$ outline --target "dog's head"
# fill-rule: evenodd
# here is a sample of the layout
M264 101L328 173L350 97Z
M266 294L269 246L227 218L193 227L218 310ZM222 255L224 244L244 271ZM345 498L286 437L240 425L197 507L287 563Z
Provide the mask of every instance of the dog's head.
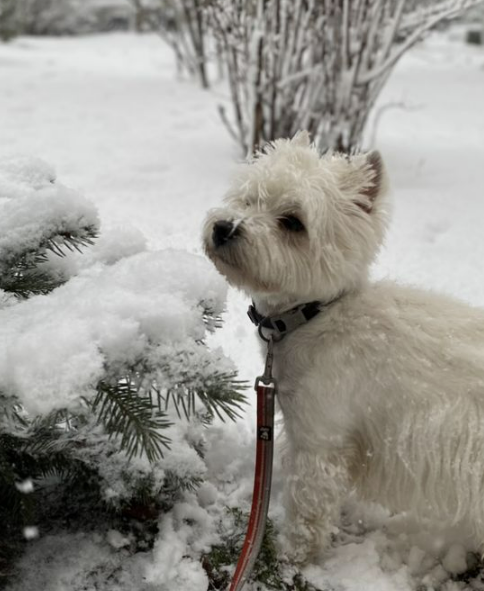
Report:
M204 246L207 254L230 283L251 293L292 301L305 301L330 298L357 285L367 274L368 268L381 245L386 225L388 207L385 200L387 184L381 156L376 152L348 157L338 154L320 156L316 148L310 144L308 135L304 131L291 140L277 140L247 164L242 165L225 199L225 206L209 213L204 228Z

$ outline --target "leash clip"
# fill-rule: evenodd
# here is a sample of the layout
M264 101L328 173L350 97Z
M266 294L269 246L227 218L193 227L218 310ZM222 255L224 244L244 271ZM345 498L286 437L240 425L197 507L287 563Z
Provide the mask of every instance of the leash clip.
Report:
M274 378L272 374L274 355L273 351L274 343L274 339L272 335L267 338L263 339L267 342L267 349L264 372L261 376L257 377L255 383L256 391L261 383L268 388L270 386L276 389L276 383Z

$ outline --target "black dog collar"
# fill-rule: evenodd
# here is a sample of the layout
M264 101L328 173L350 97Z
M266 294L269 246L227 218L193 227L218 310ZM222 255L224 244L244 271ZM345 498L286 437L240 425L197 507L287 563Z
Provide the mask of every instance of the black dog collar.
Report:
M290 332L314 318L321 310L321 308L326 306L336 300L333 300L325 305L319 301L315 301L297 306L279 315L271 316L264 316L259 313L253 303L249 306L248 315L253 324L257 326L261 338L266 341L269 340L264 335L262 329L268 329L273 331L272 336L274 340L280 340Z

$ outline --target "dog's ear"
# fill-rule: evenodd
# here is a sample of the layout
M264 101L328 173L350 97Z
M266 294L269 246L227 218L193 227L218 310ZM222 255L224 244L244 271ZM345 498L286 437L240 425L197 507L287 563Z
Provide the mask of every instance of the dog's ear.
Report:
M386 173L382 158L378 151L371 151L373 152L357 154L351 157L344 157L340 155L334 155L340 162L337 176L340 189L361 209L368 214L372 212L378 197L386 191L387 185Z
M365 155L365 161L363 165L365 175L365 179L363 184L359 191L359 195L361 195L362 199L357 199L356 204L367 213L371 213L376 200L382 191L385 180L385 173L383 161L381 155L378 151L372 151Z
M303 147L309 147L311 143L310 138L309 132L305 130L301 130L296 133L291 140L291 142L294 146Z

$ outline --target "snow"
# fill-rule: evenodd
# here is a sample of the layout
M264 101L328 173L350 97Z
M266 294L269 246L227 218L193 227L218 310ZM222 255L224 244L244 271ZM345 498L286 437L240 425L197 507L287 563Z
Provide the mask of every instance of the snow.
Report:
M34 491L34 487L33 483L31 479L26 479L24 480L16 483L15 486L17 490L25 494L26 494L30 493Z
M93 205L76 193L55 182L55 174L48 165L39 160L20 157L0 160L0 259L3 265L10 263L15 255L22 251L35 251L40 245L44 245L52 235L75 234L77 228L91 228L96 231L99 223L96 210Z
M177 361L182 350L200 356L200 363L208 372L210 368L205 350L193 343L204 338L206 329L200 314L199 303L204 300L217 314L223 310L225 285L207 261L183 251L167 249L162 251L141 253L124 258L110 266L95 265L76 276L48 297L37 296L1 311L0 346L0 389L17 396L28 411L34 414L45 414L56 408L71 407L83 396L89 399L94 395L96 383L104 376L106 366L121 376L123 369L134 366L139 359L164 355ZM163 374L158 376L163 383Z
M108 543L115 549L119 549L129 545L131 541L127 537L123 535L117 530L112 529L107 532L106 537Z
M217 310L224 308L224 288L208 263L192 255L201 253L200 227L206 210L219 202L239 153L218 119L215 105L225 93L221 86L208 93L175 76L169 51L156 36L115 35L68 39L20 39L0 47L2 157L20 153L34 155L54 164L63 183L94 201L102 222L101 240L88 254L49 261L72 279L48 298L37 297L16 306L1 292L0 387L15 392L32 411L43 412L76 400L73 384L89 393L104 363L123 364L150 348L154 356L167 343L151 342L159 329L185 349L186 339L204 335L204 327L193 321L198 297L210 298ZM402 60L378 104L405 104L382 112L375 130L369 124L368 135L383 153L395 189L394 222L373 274L450 293L478 305L484 305L483 179L484 145L484 53L447 34L436 34ZM42 534L29 542L29 549L19 563L21 575L8 591L101 589L115 591L206 591L208 581L199 561L200 554L218 539L218 525L225 520L225 507L249 508L252 487L254 411L250 408L244 421L215 425L205 433L206 460L197 466L185 447L174 461L180 469L199 470L206 482L160 519L160 529L154 551L132 554L116 532ZM464 568L467 550L464 532L442 530L435 524L416 525L406 516L390 516L379 508L351 505L326 561L306 567L305 576L319 588L341 591L410 591L419 587L451 591L483 588L478 579L465 583L450 578ZM248 301L240 294L229 290L224 328L208 340L236 362L242 378L250 381L262 370L256 338L245 316ZM9 207L61 191L67 198L72 193L49 182L54 172L43 164L25 167L25 160L16 159L0 177L0 207ZM105 465L106 494L127 495L120 487L122 468L113 456ZM281 517L280 493L283 479L276 450L276 470L271 513L278 524ZM195 425L173 435L181 441L200 428ZM55 329L58 343L48 338ZM88 204L85 215L94 220ZM159 464L159 478L167 467Z
M466 549L462 545L458 544L452 544L446 553L442 560L442 565L446 571L455 574L463 573L467 570L466 553Z
M108 591L108 588L99 581L106 572L110 577L110 583L112 589L143 589L137 584L141 579L141 573L136 560L130 559L126 550L113 548L106 540L105 536L83 533L71 534L70 533L44 536L31 546L31 551L22 559L24 574L20 583L12 585L12 591L34 591L38 589L45 589L51 591L67 591L85 589L100 589ZM38 568L39 562L47 564L48 568ZM126 565L126 569L121 568L122 563Z
M20 195L49 186L49 183L53 183L56 179L56 175L53 167L40 159L35 157L27 158L19 156L4 159L0 164L0 172L2 176L0 183L0 194L2 198L13 198Z
M28 540L32 540L38 538L39 534L38 528L35 526L28 526L23 528L23 534L25 539Z
M161 591L170 591L176 589L182 591L191 591L195 589L206 589L208 585L208 578L199 561L200 552L209 551L211 545L219 541L218 537L214 530L214 518L204 509L192 503L180 503L176 505L173 511L161 518L160 523L160 534L153 550L153 556L146 570L146 579Z
M168 408L168 417L172 424L167 432L173 451L150 463L146 456L136 456L129 460L124 452L119 451L119 444L108 436L99 424L90 425L89 438L89 446L85 445L86 431L85 429L76 440L80 443L77 454L84 464L93 467L98 473L101 496L108 506L114 508L125 507L128 502L135 498L141 487L153 498L166 502L170 500L170 492L160 493L164 487L170 486L170 479L183 483L193 478L202 480L207 472L207 466L194 448L193 442L203 441L204 428L198 420L184 421L177 421L175 410Z

